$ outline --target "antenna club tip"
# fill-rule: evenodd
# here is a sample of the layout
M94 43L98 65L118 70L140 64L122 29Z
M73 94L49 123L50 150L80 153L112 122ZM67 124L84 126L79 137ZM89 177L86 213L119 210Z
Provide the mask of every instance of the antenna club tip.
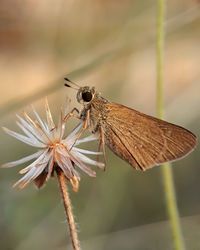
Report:
M65 83L64 85L67 87L72 87L73 88L78 90L80 88L76 83L72 82L69 78L65 77L64 76L64 80L65 80L71 84ZM73 87L72 86L73 84Z

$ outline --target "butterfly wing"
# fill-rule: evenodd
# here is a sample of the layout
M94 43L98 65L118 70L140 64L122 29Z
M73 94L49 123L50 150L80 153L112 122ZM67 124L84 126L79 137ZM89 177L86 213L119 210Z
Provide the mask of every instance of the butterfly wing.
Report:
M106 122L101 124L105 138L105 142L114 153L131 164L134 168L144 170L165 162L176 160L188 154L192 150L193 150L196 144L196 136L192 133L184 128L150 116L144 114L122 105L113 103L106 103Z

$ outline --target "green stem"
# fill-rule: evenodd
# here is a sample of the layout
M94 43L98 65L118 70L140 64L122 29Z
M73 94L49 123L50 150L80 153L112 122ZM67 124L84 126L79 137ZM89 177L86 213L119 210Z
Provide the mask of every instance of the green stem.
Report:
M166 207L171 227L173 240L173 246L175 250L184 250L185 248L180 224L179 215L176 198L175 187L174 188L173 174L170 163L167 163L162 166L162 175L165 195L166 203ZM164 115L163 94L164 70L164 37L165 31L164 27L165 7L165 0L157 0L157 96L156 100L157 104L157 116L162 119Z

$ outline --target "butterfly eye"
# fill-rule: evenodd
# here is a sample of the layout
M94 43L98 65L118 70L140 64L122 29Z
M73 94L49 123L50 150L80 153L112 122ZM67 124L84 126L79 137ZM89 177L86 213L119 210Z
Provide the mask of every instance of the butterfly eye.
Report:
M90 102L92 100L93 96L91 92L90 91L86 91L82 93L82 98L84 102Z

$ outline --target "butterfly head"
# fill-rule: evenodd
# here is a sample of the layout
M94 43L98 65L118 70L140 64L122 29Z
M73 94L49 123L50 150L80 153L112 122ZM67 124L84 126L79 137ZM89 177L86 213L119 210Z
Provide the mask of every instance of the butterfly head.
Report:
M95 90L93 86L92 88L90 87L87 86L79 88L78 92L77 93L77 101L82 104L89 104L93 99L95 95Z
M78 85L67 78L64 79L69 83L65 83L65 86L70 87L76 90L77 90L77 101L82 104L85 105L89 104L94 98L96 93L95 88L93 87L86 86L82 87L78 86Z

